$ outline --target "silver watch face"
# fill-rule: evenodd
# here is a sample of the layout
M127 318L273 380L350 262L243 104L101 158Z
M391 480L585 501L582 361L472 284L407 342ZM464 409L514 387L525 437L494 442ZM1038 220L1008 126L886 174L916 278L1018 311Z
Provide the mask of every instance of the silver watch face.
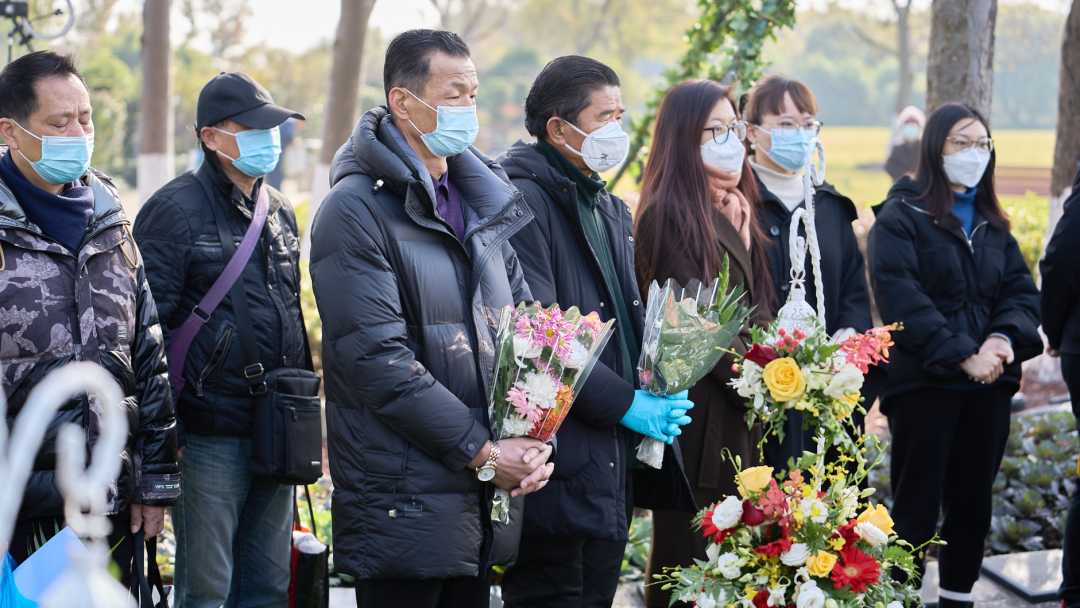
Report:
M477 471L477 476L480 481L487 482L493 479L495 475L495 469L491 467L483 467Z

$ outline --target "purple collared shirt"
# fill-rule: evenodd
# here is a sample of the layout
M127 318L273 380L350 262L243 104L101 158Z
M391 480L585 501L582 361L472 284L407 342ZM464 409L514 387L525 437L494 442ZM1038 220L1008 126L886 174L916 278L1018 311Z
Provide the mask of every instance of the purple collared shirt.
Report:
M454 184L448 177L449 172L447 170L439 180L433 180L436 197L435 205L437 213L452 227L459 241L463 241L465 237L465 227L461 202L458 190Z

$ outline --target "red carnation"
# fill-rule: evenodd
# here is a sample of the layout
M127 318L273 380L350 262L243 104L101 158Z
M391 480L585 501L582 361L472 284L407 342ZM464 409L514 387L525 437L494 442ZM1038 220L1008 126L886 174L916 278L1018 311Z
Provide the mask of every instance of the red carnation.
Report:
M770 362L778 358L776 351L771 347L758 344L754 344L744 357L745 359L753 362L763 368Z
M867 586L879 582L879 577L881 572L879 563L873 557L869 556L857 548L850 545L839 552L839 559L834 566L831 578L838 589L846 587L851 591L860 593L865 592Z
M854 523L847 525L842 525L837 527L837 531L841 537L842 537L847 541L849 545L854 542L859 538L854 529Z
M782 553L789 551L793 543L787 535L777 540L761 546L755 549L755 552L770 557L777 557Z
M768 518L763 510L755 506L747 499L743 501L743 514L741 520L745 525L752 526L760 525L768 521Z
M753 600L752 600L754 608L770 608L767 603L768 601L769 593L765 589L758 591Z

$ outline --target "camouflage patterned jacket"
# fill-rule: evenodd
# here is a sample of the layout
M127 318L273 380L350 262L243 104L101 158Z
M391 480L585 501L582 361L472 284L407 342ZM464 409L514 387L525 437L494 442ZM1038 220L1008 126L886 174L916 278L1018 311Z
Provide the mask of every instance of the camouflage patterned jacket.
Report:
M91 169L81 180L94 191L95 208L77 255L43 234L37 226L29 222L11 190L0 180L0 379L8 401L7 424L10 429L34 386L50 371L74 360L100 363L118 381L124 393L130 432L110 512L117 513L130 504L171 505L180 493L175 419L162 334L143 266L114 185L107 177ZM64 422L81 425L91 446L97 439L100 407L91 400L77 397L58 410L35 461L19 516L20 520L63 515L63 502L54 482L56 432Z

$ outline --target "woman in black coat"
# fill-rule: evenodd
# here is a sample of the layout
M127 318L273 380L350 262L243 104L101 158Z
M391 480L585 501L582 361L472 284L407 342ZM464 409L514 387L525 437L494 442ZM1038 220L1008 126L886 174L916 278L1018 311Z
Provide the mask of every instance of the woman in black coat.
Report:
M750 126L747 135L754 151L748 159L758 183L761 204L757 219L764 236L772 280L778 298L771 311L774 316L787 300L790 284L789 230L795 209L805 206L802 172L802 163L809 140L818 134L822 124L815 119L819 106L811 90L800 81L773 74L758 81L746 98L745 117ZM814 197L815 225L820 245L827 331L839 339L870 328L872 323L864 260L852 227L858 216L854 203L826 183L816 189ZM777 469L785 469L790 458L798 459L805 450L814 451L814 429L804 429L802 412L789 409L783 443L773 436L766 437L765 462ZM814 273L808 271L806 279L806 300L816 309L817 297ZM867 408L872 405L877 393L872 380L868 380L863 390ZM797 145L787 140L789 133L804 135ZM861 425L861 414L857 414L855 423ZM806 235L801 226L798 233Z
M972 606L970 591L979 574L985 539L990 527L992 486L1009 434L1011 397L1019 388L1022 361L1036 356L1042 349L1039 327L1039 294L995 194L993 184L994 152L987 123L979 112L963 104L947 104L934 111L926 126L915 176L900 178L883 204L875 208L878 217L869 237L868 253L873 291L884 322L903 322L904 330L895 333L882 407L893 434L892 477L894 530L901 538L917 546L933 538L940 511L944 510L939 555L940 607Z

